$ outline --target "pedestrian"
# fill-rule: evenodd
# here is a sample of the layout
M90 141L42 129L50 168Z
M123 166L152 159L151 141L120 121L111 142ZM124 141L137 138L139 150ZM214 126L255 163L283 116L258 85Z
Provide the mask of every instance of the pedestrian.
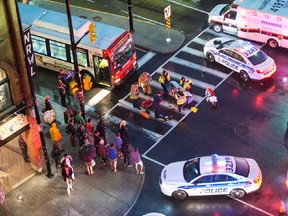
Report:
M165 70L164 69L161 75L160 75L158 80L162 87L164 94L164 95L168 95L169 93L168 83L170 82L170 77L169 73Z
M110 167L112 171L117 172L117 154L114 143L112 143L108 148L108 152L110 163Z
M25 162L30 162L30 159L28 155L28 147L27 143L24 138L24 135L22 133L19 135L18 142L19 146L22 152L22 155Z
M51 139L55 142L60 150L61 151L65 151L62 147L62 142L61 144L62 136L60 130L58 129L56 123L52 123L52 127L50 129L50 135Z
M185 77L181 77L180 82L179 80L180 85L183 89L184 90L188 92L192 93L192 80L189 79Z
M129 146L128 141L127 141L123 142L123 143L121 147L121 152L123 156L124 161L124 165L128 167L131 167L129 158L130 154L130 150Z
M53 148L51 152L51 156L55 161L56 170L60 171L61 170L60 159L60 150L56 144L54 142Z
M96 130L98 130L100 134L100 138L101 136L102 140L103 138L106 144L106 126L104 120L105 119L101 117L97 125Z
M73 108L71 105L69 105L67 110L68 116L68 123L70 119L74 119L73 120L75 124L75 117L77 114L77 113Z
M66 70L62 69L59 71L58 78L59 83L63 83L61 84L65 87L66 93L66 94L70 94L69 83L67 79L65 78L66 74L65 76L65 71Z
M161 118L160 111L160 104L162 103L162 99L161 98L162 92L160 91L158 91L157 94L154 95L153 101L153 105L155 114L155 118Z
M75 121L78 125L79 124L86 126L86 123L82 115L82 112L80 111L78 111L75 117Z
M75 140L76 130L75 128L73 119L70 119L68 123L68 124L65 129L67 134L71 135L70 136L70 141L72 146L76 146Z
M139 86L138 82L134 82L136 83L132 84L130 92L130 99L132 100L133 106L133 107L138 109L141 110L139 100Z
M120 136L120 133L116 133L116 135L114 140L115 146L116 144L117 154L119 159L123 159L123 157L121 151L121 147L123 142Z
M81 147L85 144L90 144L90 142L88 138L88 135L85 131L79 141L79 146Z
M91 144L92 143L93 145L94 141L94 126L92 122L92 120L93 119L89 118L86 124L87 131L89 140Z
M187 102L186 95L185 91L182 91L181 89L177 89L179 90L175 93L175 98L177 101L178 110L180 113L182 108L184 109L185 106Z
M96 154L99 155L99 152L98 147L101 140L103 140L103 142L105 142L102 138L101 136L100 138L100 134L98 130L95 130L94 137L94 146L96 150Z
M143 169L143 163L141 159L141 157L138 151L138 149L139 148L135 147L134 151L131 155L131 159L133 160L135 167L137 175L138 174L142 174L140 175L144 174ZM138 169L138 165L139 167L141 169Z
M88 175L92 175L94 173L93 169L93 165L94 167L96 163L95 162L93 158L91 161L87 162L85 162L87 171L88 173Z
M143 72L138 79L138 82L139 84L142 88L144 95L151 95L152 91L151 86L151 77L149 73L147 72Z
M65 153L60 162L61 164L62 170L65 166L65 165L69 166L72 170L72 179L75 180L74 167L74 165L73 160L71 156Z
M81 124L80 122L77 126L76 131L76 137L77 135L79 146L81 141L81 140L85 132L85 126L81 125Z
M107 148L106 148L104 140L103 139L101 140L100 141L97 148L98 148L98 152L101 157L102 165L102 166L106 166L107 157L108 153L107 152Z
M67 187L67 192L70 197L70 190L73 190L72 183L72 176L73 172L71 168L72 167L70 167L67 165L65 165L62 170L62 174L63 178L66 183Z
M50 101L50 97L48 94L45 99L45 108L44 112L48 111L53 109L51 104Z
M61 104L63 107L67 107L66 100L66 92L65 87L62 83L61 81L58 86L58 90L60 95L61 100Z
M122 140L123 141L128 141L128 130L126 124L127 126L127 122L124 120L122 120L119 125L119 129L120 137Z

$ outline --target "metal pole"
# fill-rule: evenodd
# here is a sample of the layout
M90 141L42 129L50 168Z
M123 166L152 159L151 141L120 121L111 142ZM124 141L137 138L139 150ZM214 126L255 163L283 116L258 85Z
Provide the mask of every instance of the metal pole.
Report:
M76 47L76 43L75 43L73 27L71 15L70 6L70 0L66 0L66 5L68 21L70 37L72 54L73 55L74 69L76 73L76 79L79 89L80 92L83 92L83 86L81 76L81 72L80 74L79 67L77 58ZM84 95L83 95L80 97L78 97L80 105L80 109L82 113L82 115L85 121L85 110L84 99ZM77 95L79 96L79 94Z
M38 104L33 83L32 78L28 72L28 77L29 84L31 91L35 112L36 119L39 131L42 147L46 165L47 173L46 177L47 176L49 178L53 178L54 176L54 174L52 173L50 161L46 145L41 120L39 113ZM18 5L16 2L17 15L18 17L19 27L21 30L22 37L21 38L23 46L24 46L24 38L22 28L21 19L19 11ZM28 63L26 58L26 66L28 67ZM30 70L27 68L28 71Z
M132 5L131 0L127 0L128 2L127 7L128 5L128 14L129 22L130 32L134 32L135 31L133 26L133 22L132 9Z

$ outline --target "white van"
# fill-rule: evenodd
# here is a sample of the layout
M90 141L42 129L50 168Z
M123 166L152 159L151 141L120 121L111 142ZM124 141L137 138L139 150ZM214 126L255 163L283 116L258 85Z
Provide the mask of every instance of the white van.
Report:
M219 32L223 31L223 32L235 35L239 37L255 41L266 43L272 48L279 47L288 48L288 0L259 0L255 1L249 0L236 0L230 5L224 4L220 4L213 8L209 15L208 22L212 27L214 31Z

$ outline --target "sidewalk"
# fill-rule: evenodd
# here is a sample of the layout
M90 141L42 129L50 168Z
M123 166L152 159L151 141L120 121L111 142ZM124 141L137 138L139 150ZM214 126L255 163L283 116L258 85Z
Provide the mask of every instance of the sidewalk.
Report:
M60 123L58 126L63 136L62 145L66 149L66 153L70 154L73 158L75 163L75 176L76 180L73 184L74 191L71 192L71 197L67 196L66 185L62 178L61 173L56 170L54 160L50 158L52 171L55 176L50 180L46 175L47 171L43 160L43 174L36 174L28 179L23 183L6 194L5 203L10 216L34 215L41 216L60 216L65 215L74 216L117 215L121 216L126 214L132 206L132 205L139 195L144 181L144 175L137 175L134 167L129 168L125 167L122 160L118 160L118 173L111 172L108 162L107 167L102 167L101 162L101 158L97 158L93 176L86 173L86 165L79 159L78 154L79 146L71 147L69 136L66 134L63 112L67 109L51 101L53 107L57 113L57 119ZM49 133L50 125L43 123L44 134L49 156L52 148L53 143L49 137ZM108 143L112 141L115 135L115 129L111 128L107 130L107 137ZM44 107L44 97L38 96L40 106L39 111ZM1 205L0 211L0 215L5 215L4 210ZM43 114L41 113L42 123L43 121Z
M147 50L155 52L161 54L169 54L174 52L178 50L181 46L185 39L184 34L176 30L172 29L169 30L169 38L171 38L171 42L166 42L167 35L168 35L166 27L154 24L154 23L138 20L140 19L133 18L133 24L135 32L132 35L137 47ZM127 16L122 16L105 13L98 11L88 9L84 9L79 7L70 6L72 15L80 17L87 17L88 20L92 20L97 17L100 21L100 22L120 27L129 30L129 21ZM42 1L38 6L45 8L64 13L66 13L66 8L65 4L60 4L55 2L49 1Z

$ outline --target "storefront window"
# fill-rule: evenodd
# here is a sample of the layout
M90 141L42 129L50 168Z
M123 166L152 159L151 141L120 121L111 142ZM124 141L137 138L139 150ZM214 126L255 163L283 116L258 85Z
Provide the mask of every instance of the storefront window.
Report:
M9 88L9 84L8 81L9 81L7 77L6 71L4 71L1 67L0 70L0 112L1 112L11 106L12 106L12 101L10 92Z

